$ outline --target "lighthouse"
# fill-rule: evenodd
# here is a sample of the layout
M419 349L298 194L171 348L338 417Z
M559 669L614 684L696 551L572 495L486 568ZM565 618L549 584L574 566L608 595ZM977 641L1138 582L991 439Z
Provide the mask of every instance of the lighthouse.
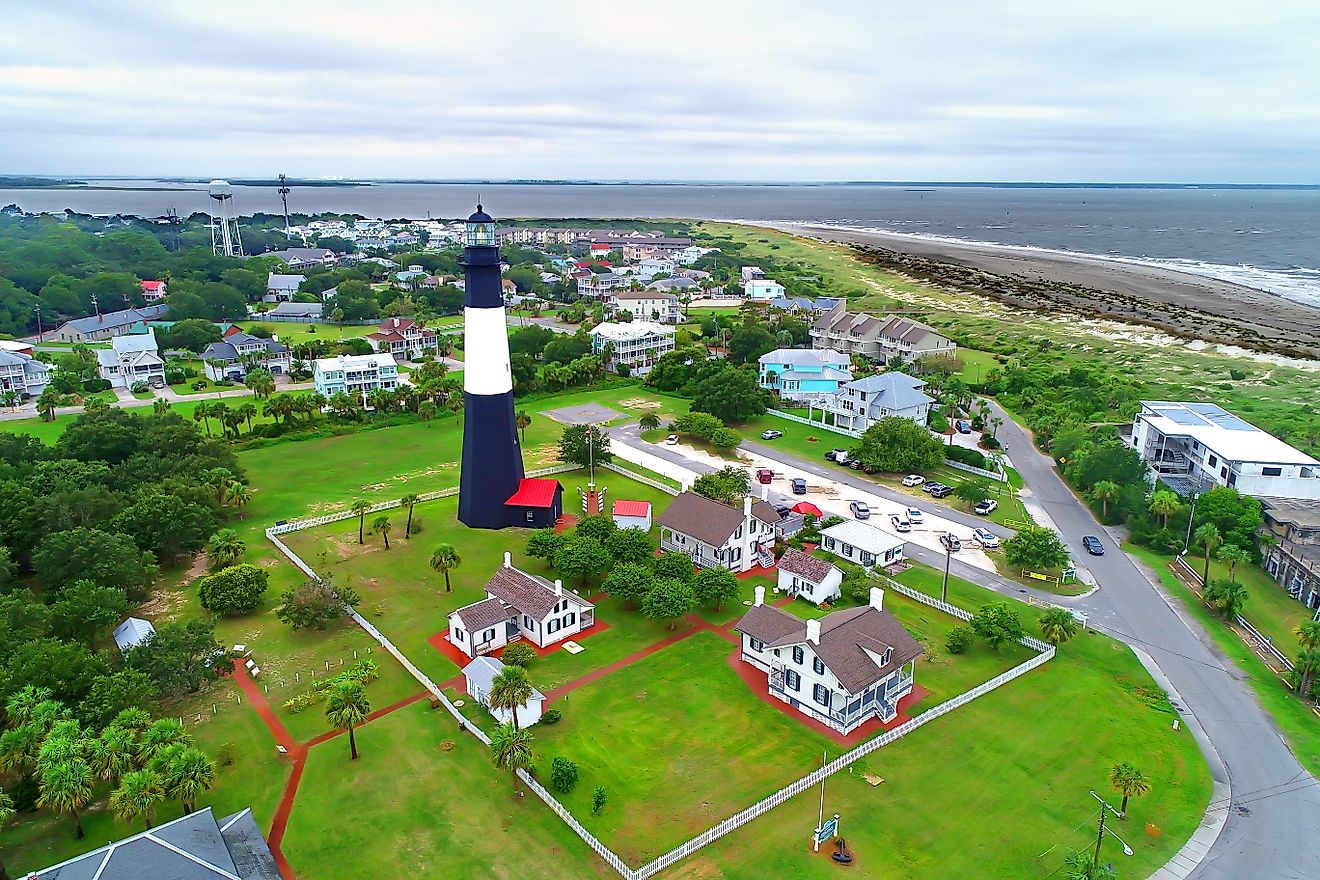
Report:
M464 387L465 414L458 519L470 528L499 529L514 524L508 502L519 492L524 472L515 419L510 360L495 221L478 204L476 212L467 219L462 263L465 271L465 300L464 323L465 344Z

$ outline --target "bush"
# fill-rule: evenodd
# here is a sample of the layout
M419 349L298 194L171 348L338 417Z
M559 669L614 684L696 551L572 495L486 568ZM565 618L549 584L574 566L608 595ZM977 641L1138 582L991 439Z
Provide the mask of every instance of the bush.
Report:
M301 712L315 705L318 701L317 695L313 693L307 693L298 695L287 700L282 705L283 709L293 714Z
M592 797L592 814L597 815L602 811L607 802L607 796L605 788L599 785L593 790Z
M130 389L133 393L138 394L147 392L150 386L145 380L138 380L133 382Z
M422 517L414 516L410 529L410 534L415 535L421 533L424 529Z
M102 378L88 379L83 384L83 391L90 393L97 393L103 391L109 390L112 386L110 381Z
M984 469L987 464L985 456L977 450L958 446L947 446L944 451L945 459Z
M568 759L557 755L552 761L551 770L551 785L558 792L567 794L574 788L578 781L579 775L578 765Z
M202 607L223 616L232 616L250 613L257 608L268 587L268 571L264 568L250 564L241 564L228 567L201 579L199 591Z
M514 665L527 669L537 657L535 650L528 644L524 642L515 642L504 649L500 660L506 665Z
M956 626L950 630L946 637L945 646L950 654L963 654L971 647L975 638L975 632L968 626Z
M220 745L215 754L215 763L219 766L232 766L235 760L234 756L235 746L232 742L225 742Z
M988 432L983 432L980 439L981 445L988 449L995 450L1001 448L1001 444L994 435Z
M721 427L713 432L711 436L710 441L713 447L720 450L731 450L737 447L741 441L739 434L735 431L726 427Z
M1248 375L1246 371L1237 369L1230 369L1229 374L1230 374L1230 378L1236 381L1242 381L1246 379Z
M928 417L928 427L933 431L941 434L948 433L950 426L948 419L942 414L935 411L931 411Z
M562 719L562 712L558 709L551 709L544 712L541 718L541 722L551 725L558 724Z

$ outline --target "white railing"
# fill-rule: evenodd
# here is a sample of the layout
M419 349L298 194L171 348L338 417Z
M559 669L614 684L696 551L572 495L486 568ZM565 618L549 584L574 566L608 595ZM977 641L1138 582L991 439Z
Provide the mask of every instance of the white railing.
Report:
M858 439L862 436L861 432L854 431L813 421L803 417L775 409L768 409L767 414L780 418L807 425L838 434Z
M950 459L946 459L944 463L951 468L981 476L1001 482L1007 482L1007 474L980 468Z
M633 869L582 825L571 812L525 770L517 771L518 777L592 849L626 880L645 880L714 841L744 825L874 751L1048 662L1055 654L1055 648L1028 636L1018 641L1039 653L1034 657L964 693L927 710L903 724L877 736L729 818L637 869ZM399 662L459 722L459 726L489 747L490 737L476 725L468 721L430 678L418 669L384 634L351 607L345 608L349 616ZM321 577L278 537L284 534L356 516L350 511L279 524L264 531L276 548L306 576L320 582ZM902 595L968 621L972 615L962 609L873 573ZM674 489L612 465L606 468L674 494ZM572 465L562 465L529 472L530 477L578 469ZM453 488L418 496L422 501L453 495L459 490ZM398 500L373 505L372 511L399 507Z
M611 462L602 463L601 467L662 491L670 495L679 495L681 490L664 482L647 477L616 465Z

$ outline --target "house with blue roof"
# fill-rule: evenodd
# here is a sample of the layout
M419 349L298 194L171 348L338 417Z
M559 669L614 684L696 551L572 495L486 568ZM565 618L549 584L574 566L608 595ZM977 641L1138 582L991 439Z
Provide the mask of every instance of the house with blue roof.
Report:
M851 381L842 386L834 396L818 404L823 413L832 413L834 425L842 429L863 432L875 422L887 417L904 417L922 426L926 424L933 398L924 393L925 382L898 371L888 371L883 373Z
M849 356L828 350L794 349L778 349L759 357L759 382L761 387L775 392L783 399L797 401L820 401L834 396L844 384L852 380Z

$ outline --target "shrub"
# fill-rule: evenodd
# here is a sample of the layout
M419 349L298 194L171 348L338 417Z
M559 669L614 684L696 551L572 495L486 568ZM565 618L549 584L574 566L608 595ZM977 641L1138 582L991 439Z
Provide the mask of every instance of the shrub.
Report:
M504 649L500 660L506 665L514 665L527 669L537 657L536 652L530 645L524 642L515 642Z
M264 568L250 564L241 564L228 567L201 579L199 591L202 607L221 615L228 616L247 614L256 609L268 587L268 571Z
M103 391L108 390L112 387L109 380L98 378L86 380L83 384L83 391L90 393L97 393Z
M984 469L987 463L984 455L977 450L958 446L947 446L944 451L945 459Z
M579 776L579 770L577 765L568 759L557 755L552 761L551 770L551 783L553 788L560 793L570 793L577 783Z
M988 449L999 449L1002 445L993 434L987 432L983 432L980 439L981 444Z
M720 450L731 450L737 447L741 441L739 434L735 431L726 427L721 427L712 433L710 440L713 447Z
M1242 381L1246 379L1248 375L1246 371L1237 369L1230 369L1229 374L1231 379L1238 381Z
M562 720L562 712L558 709L551 709L544 712L541 718L541 721L546 724L552 725L557 724Z
M301 712L314 705L318 702L317 697L314 693L304 693L291 698L285 701L281 706L284 710L294 714Z
M932 411L928 417L928 427L933 431L937 433L943 434L948 432L950 427L948 419L942 414L938 412Z
M593 791L592 796L592 814L597 815L602 811L607 802L607 796L605 788L599 784Z
M820 522L819 527L821 529L827 529L835 525L837 525L845 521L844 517L836 515L831 515L826 517Z
M414 515L410 529L410 534L415 535L422 532L424 530L424 526L422 518Z
M963 654L969 649L975 639L975 632L968 626L956 626L950 630L946 637L945 646L950 654Z
M133 382L130 390L135 394L146 393L149 389L149 384L143 380L138 380Z
M230 766L234 764L235 758L234 759L235 745L231 742L224 742L217 750L215 756L215 763L219 766Z

